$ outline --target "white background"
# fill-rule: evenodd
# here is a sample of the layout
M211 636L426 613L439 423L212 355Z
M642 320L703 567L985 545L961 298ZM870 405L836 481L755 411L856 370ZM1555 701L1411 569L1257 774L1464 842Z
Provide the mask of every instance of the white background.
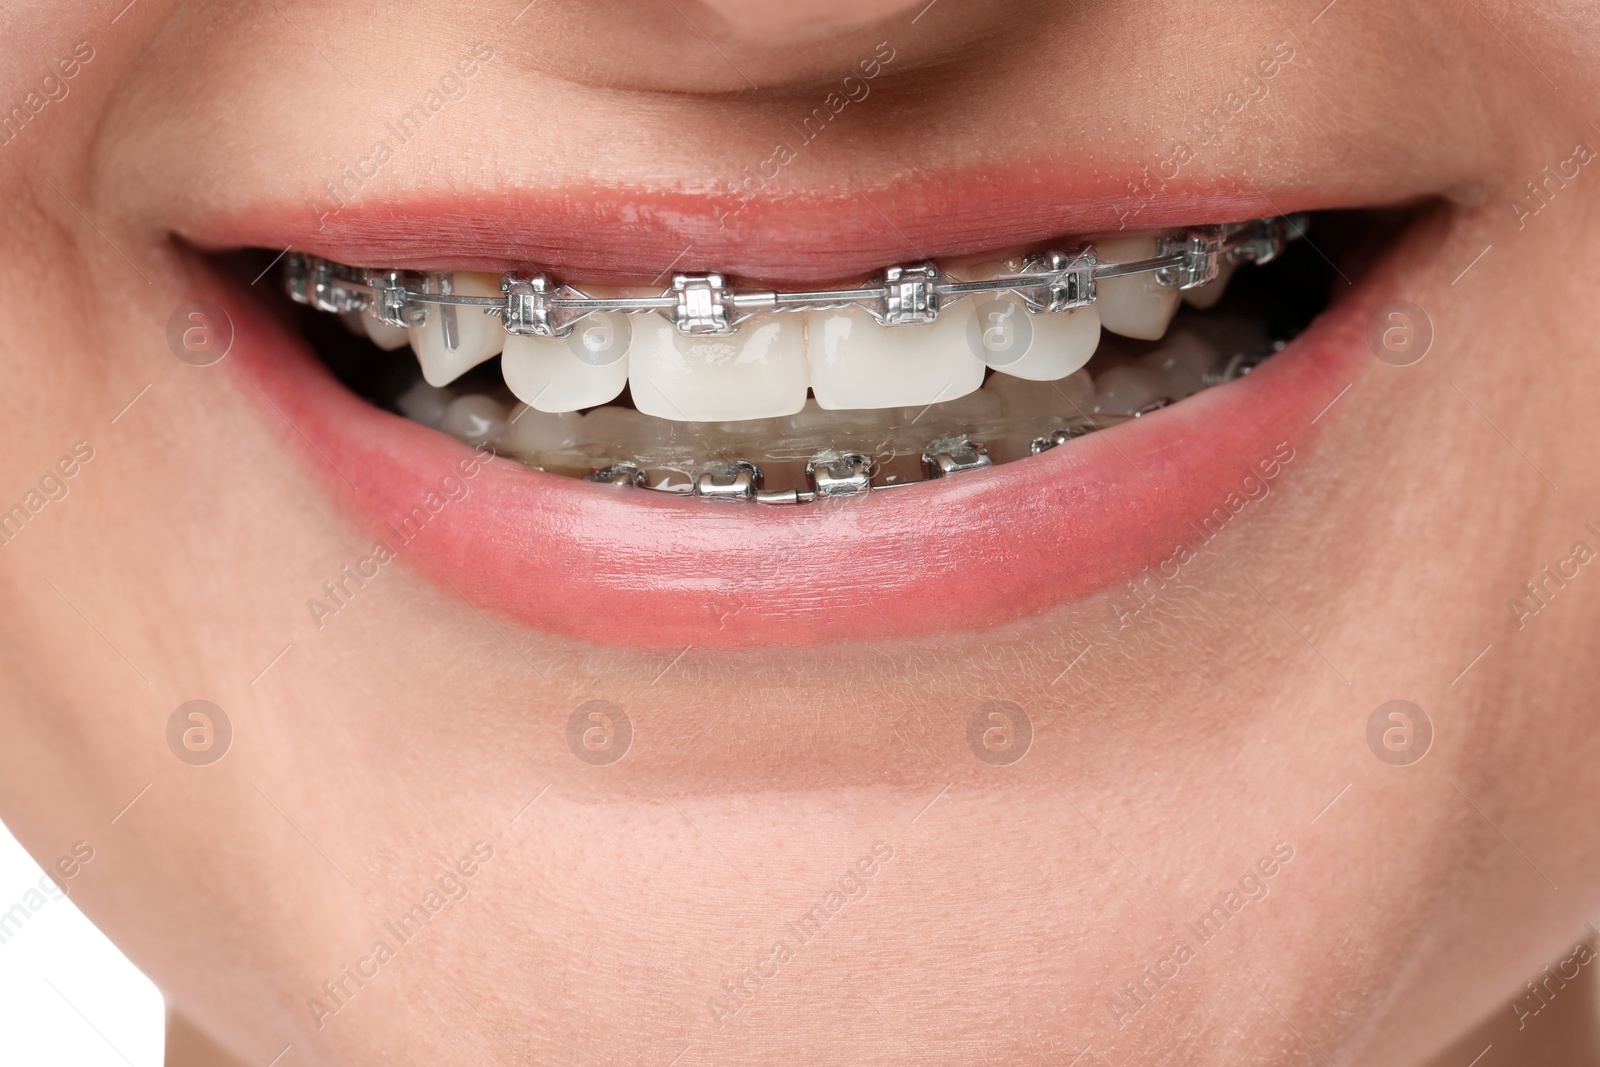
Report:
M46 903L0 945L0 1063L8 1067L162 1067L164 1033L163 1004L158 990L83 915L69 897L46 894ZM39 887L43 872L4 827L0 825L0 914Z

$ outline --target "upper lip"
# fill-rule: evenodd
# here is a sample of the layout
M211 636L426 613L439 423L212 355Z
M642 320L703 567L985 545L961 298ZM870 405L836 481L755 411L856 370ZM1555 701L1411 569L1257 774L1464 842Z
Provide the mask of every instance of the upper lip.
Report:
M391 198L363 194L342 205L315 192L301 205L267 202L194 218L178 234L199 248L288 247L356 266L427 270L555 269L565 279L658 284L671 273L713 271L778 287L810 286L854 279L895 263L963 256L1078 236L1236 221L1342 205L1306 192L1270 195L1254 187L1230 191L1197 182L1170 182L1159 199L1140 199L1126 175L1093 177L1050 164L1010 166L1003 178L978 170L876 186L852 182L828 190L755 196L742 202L718 188L663 190L572 188L560 191L475 192L470 196L417 193Z
M542 629L620 645L717 647L840 640L975 628L1100 591L1194 540L1198 519L1238 490L1239 479L1282 445L1300 449L1319 410L1348 383L1364 347L1362 306L1378 299L1371 279L1257 373L1162 412L1033 459L895 494L777 512L591 485L501 462L478 475L469 495L401 555L483 607ZM353 205L317 230L308 214L268 209L195 228L190 237L211 244L289 245L353 264L446 268L560 263L623 275L711 266L757 278L818 281L904 259L910 242L931 256L1019 242L1056 233L1106 231L1115 204L1104 196L1072 202L1037 184L1014 180L1011 191L953 217L930 207L928 186L864 197L846 193L784 202L782 220L754 242L742 231L781 209L754 205L720 229L705 198L685 193L624 198L522 197L548 210L518 208L511 199ZM298 340L252 308L239 307L234 352L248 378L316 449L308 455L334 492L381 538L467 450L452 439L369 406L336 384ZM1197 191L1144 206L1138 228L1231 221L1321 206L1309 199ZM630 220L610 230L595 221L606 215ZM692 255L680 242L698 234Z

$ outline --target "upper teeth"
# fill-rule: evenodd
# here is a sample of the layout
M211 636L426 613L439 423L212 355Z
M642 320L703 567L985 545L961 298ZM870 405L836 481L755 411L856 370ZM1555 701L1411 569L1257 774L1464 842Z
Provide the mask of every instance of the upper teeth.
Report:
M604 313L583 321L566 337L508 336L495 319L470 306L453 307L456 346L448 345L442 314L430 314L421 326L410 327L411 342L429 385L444 386L500 351L502 375L513 395L537 411L557 413L587 409L611 402L628 386L638 410L668 420L698 422L729 421L789 416L800 411L810 390L821 408L831 410L911 407L957 399L978 389L988 366L1003 374L1041 382L1063 379L1088 362L1098 345L1101 327L1129 336L1157 339L1164 333L1180 294L1144 296L1145 275L1101 281L1101 303L1061 313L1030 315L1021 297L1006 292L971 301L968 314L942 314L932 323L885 329L861 308L758 315L729 335L686 336L664 317ZM482 295L499 289L497 277L463 272L430 279L429 288ZM1005 263L962 272L976 279L1005 273Z
M507 341L507 335L498 322L469 306L440 306L438 313L428 315L421 325L409 327L411 345L416 354L426 380L433 386L445 386L475 366L500 353ZM486 273L433 274L428 280L428 291L434 293L492 297L499 293L498 280Z
M1162 337L1177 308L1182 293L1175 287L1160 285L1153 274L1146 273L1103 279L1098 282L1099 298L1095 306L1099 309L1101 325L1108 331L1143 340L1156 340ZM1157 234L1106 239L1097 245L1097 251L1107 259L1122 262L1151 259L1157 255Z
M731 335L695 336L681 334L670 321L658 316L641 317L634 330L629 369L630 391L638 411L664 419L695 422L730 421L795 415L802 407L812 380L807 358L805 325L798 316L773 314L759 317Z
M878 328L867 312L856 307L829 312L810 313L807 327L811 385L819 406L826 410L907 407L957 399L976 390L983 382L984 365L968 344L967 332L958 316L940 317L936 322L890 330Z
M507 387L537 412L565 413L607 404L629 384L638 411L672 421L715 422L784 417L800 413L809 392L823 410L912 407L954 400L978 390L988 367L1015 378L1054 382L1075 373L1094 354L1102 330L1148 341L1162 338L1187 288L1192 303L1207 307L1219 298L1235 263L1232 257L1263 260L1300 229L1298 220L1272 220L1247 227L1214 228L1233 237L1189 236L1199 256L1174 259L1177 244L1154 233L1103 239L1089 255L991 263L941 274L924 266L886 275L887 283L841 300L839 294L733 294L717 275L683 276L666 296L638 298L626 290L586 294L629 309L671 312L674 318L572 308L585 294L557 289L541 277L529 285L482 272L428 274L421 288L384 291L333 273L337 265L296 255L290 265L289 290L296 298L327 310L367 309L366 332L385 349L399 346L402 320L428 384L441 388L498 353ZM517 294L530 292L536 321L511 323ZM1166 256L1169 267L1118 274L1115 266ZM479 298L477 303L433 303L427 295ZM1129 375L1126 407L1146 391ZM808 310L750 314L756 308L788 305ZM462 419L481 419L484 413L462 411ZM996 289L970 291L986 281Z

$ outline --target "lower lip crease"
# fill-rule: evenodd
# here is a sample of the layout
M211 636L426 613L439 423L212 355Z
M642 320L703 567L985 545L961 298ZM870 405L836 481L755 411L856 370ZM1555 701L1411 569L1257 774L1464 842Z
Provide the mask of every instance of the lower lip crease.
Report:
M1247 497L1251 479L1280 481L1302 465L1318 414L1352 381L1365 348L1364 313L1381 301L1371 284L1347 296L1288 347L1241 380L1215 387L1150 416L1070 442L1039 456L880 495L783 508L694 499L587 483L494 458L464 479L459 465L475 453L454 439L365 403L339 384L301 342L245 296L207 283L236 324L230 358L250 394L261 390L263 419L283 425L331 495L402 560L484 609L546 632L634 648L739 648L923 635L984 628L1110 589L1207 542L1219 524L1212 515ZM401 521L420 507L427 519L409 540ZM452 500L439 486L452 474L469 488Z

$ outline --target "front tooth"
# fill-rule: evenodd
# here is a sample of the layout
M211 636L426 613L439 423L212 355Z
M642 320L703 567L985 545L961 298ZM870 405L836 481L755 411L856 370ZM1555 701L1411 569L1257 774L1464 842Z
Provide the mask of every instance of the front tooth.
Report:
M408 329L410 343L416 353L425 378L431 385L442 386L448 384L473 367L491 358L502 350L507 336L500 321L478 307L428 304L425 323ZM427 280L427 292L442 293L447 287L454 295L501 297L497 276L482 273L431 274ZM452 344L447 343L446 324L452 318L454 322Z
M807 349L811 374L811 387L820 409L912 407L956 399L981 387L986 369L968 337L969 315L943 313L931 324L888 327L880 326L867 311L855 307L809 314Z
M809 376L805 350L804 326L799 315L788 313L758 316L742 324L735 333L724 336L694 336L681 334L673 323L660 316L650 316L637 327L629 371L631 396L638 410L662 419L698 422L734 421L788 416L797 413L804 405Z
M962 314L968 321L969 342L988 366L1006 375L1034 381L1054 381L1070 375L1089 361L1099 344L1101 320L1095 305L1062 312L1030 313L1021 297L1012 292L968 296ZM1021 261L988 263L969 268L952 269L951 273L963 280L984 281L1020 270Z
M1181 291L1174 287L1158 285L1153 271L1113 278L1104 278L1097 282L1098 296L1094 306L1098 309L1101 326L1108 331L1136 339L1157 340L1163 336L1180 302ZM1095 250L1100 262L1122 263L1152 259L1157 255L1157 235L1106 238L1095 242Z
M1224 258L1220 264L1217 277L1211 281L1197 288L1185 291L1182 299L1194 308L1204 310L1214 307L1225 294L1230 279L1238 264Z
M593 315L578 322L567 337L512 336L506 340L502 357L502 373L509 390L526 404L538 411L552 413L571 412L607 404L619 395L627 383L630 370L630 350L638 345L629 315L611 312Z

